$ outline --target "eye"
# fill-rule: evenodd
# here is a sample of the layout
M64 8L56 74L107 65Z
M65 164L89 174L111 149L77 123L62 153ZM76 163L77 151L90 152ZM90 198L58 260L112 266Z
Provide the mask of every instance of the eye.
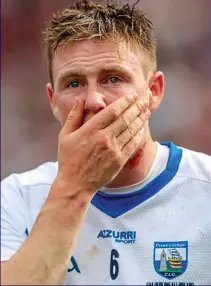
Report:
M110 82L114 84L120 81L121 80L117 77L109 77Z
M78 88L80 84L79 81L76 80L68 82L66 86L68 87L77 88Z

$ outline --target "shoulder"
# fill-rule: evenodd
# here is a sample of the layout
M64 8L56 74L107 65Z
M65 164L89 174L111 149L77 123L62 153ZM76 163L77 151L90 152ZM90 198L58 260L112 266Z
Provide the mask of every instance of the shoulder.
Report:
M30 188L37 189L42 188L46 186L50 186L53 182L57 174L57 163L52 162L48 162L43 164L32 170L18 174L15 173L10 175L1 182L1 196L2 198L14 196L19 197L24 197L23 192Z
M34 185L45 184L52 184L52 182L55 178L57 173L57 163L51 162L47 162L43 164L34 169L18 174L16 173L12 174L6 178L2 181L2 184L5 185L9 184L10 185L19 186L20 188Z
M197 180L206 182L211 184L211 156L210 156L206 154L183 148L179 147L182 149L182 158L180 163L180 167L178 171L178 176L183 176Z

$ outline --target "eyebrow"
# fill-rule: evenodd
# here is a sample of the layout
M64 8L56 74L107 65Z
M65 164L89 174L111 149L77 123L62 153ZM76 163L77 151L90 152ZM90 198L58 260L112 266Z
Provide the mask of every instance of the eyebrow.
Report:
M84 79L87 75L82 71L81 72L78 68L76 69L70 69L60 73L57 78L56 82L56 86L60 86L69 78L80 78L84 77ZM130 70L124 67L116 65L107 65L103 67L104 68L98 70L97 72L101 74L113 73L114 72L120 73L125 75L126 77L130 78L133 76L130 74Z

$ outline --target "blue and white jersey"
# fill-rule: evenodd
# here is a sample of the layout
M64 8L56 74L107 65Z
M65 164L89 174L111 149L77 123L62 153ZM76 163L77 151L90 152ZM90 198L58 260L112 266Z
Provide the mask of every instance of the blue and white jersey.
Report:
M72 257L70 259L65 281L65 285L157 285L161 286L170 285L211 285L211 156L177 147L172 143L163 143L170 148L167 166L163 172L141 189L131 193L121 194L108 194L99 190L91 202ZM1 261L7 261L15 254L30 233L37 217L45 202L53 182L57 174L57 163L46 163L31 171L20 174L14 174L3 180L1 188L2 201L1 222Z

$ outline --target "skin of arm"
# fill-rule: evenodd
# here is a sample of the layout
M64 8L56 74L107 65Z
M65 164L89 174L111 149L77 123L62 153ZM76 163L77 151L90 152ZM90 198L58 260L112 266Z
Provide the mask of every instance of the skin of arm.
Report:
M2 263L1 269L2 277L2 284L21 285L59 285L63 284L70 258L73 252L77 236L81 228L84 218L92 197L91 193L86 192L79 187L71 186L78 193L65 199L60 199L55 195L49 198L38 217L34 226L29 236L17 253L7 262ZM63 190L55 181L50 190L54 193L66 191L65 185Z
M84 112L84 101L79 99L77 103L70 112L59 136L58 161L59 167L58 174L52 185L47 199L38 217L30 234L19 250L12 257L9 261L2 263L1 268L2 272L1 281L3 285L61 285L64 281L70 258L72 256L79 232L82 226L87 210L92 199L99 188L112 179L121 169L140 144L142 139L142 129L145 122L150 117L150 112L147 107L149 103L137 99L137 95L129 95L119 99L97 114L80 128ZM130 133L127 128L130 124ZM97 171L95 166L98 166Z

